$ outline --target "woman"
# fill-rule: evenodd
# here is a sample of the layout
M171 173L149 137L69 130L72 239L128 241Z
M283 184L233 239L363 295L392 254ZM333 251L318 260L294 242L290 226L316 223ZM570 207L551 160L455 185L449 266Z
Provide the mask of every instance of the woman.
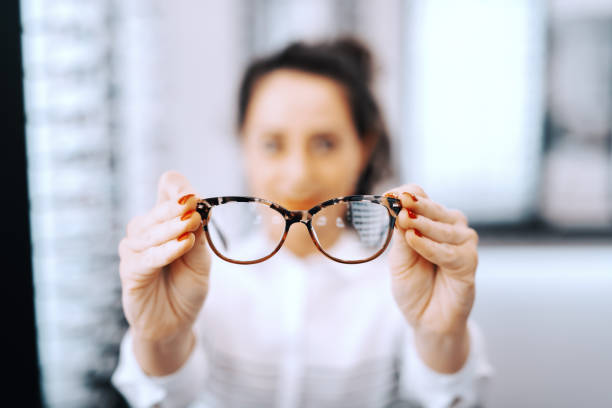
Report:
M248 266L233 265L210 254L196 195L186 178L175 172L167 172L160 179L157 203L149 213L133 218L119 247L124 312L131 327L122 344L120 363L113 377L114 384L135 406L184 406L192 402L207 406L381 406L404 400L428 406L470 406L479 402L479 381L487 376L488 368L476 326L468 320L474 299L474 277L477 264L477 235L460 212L433 202L417 184L403 185L386 192L400 202L391 250L373 261L352 266L334 262L320 255L306 229L296 224L290 228L282 249L266 261ZM280 204L288 210L305 210L334 197L368 193L388 164L388 139L382 119L369 87L371 61L367 50L352 40L310 45L298 43L252 64L246 72L241 87L238 119L250 195Z

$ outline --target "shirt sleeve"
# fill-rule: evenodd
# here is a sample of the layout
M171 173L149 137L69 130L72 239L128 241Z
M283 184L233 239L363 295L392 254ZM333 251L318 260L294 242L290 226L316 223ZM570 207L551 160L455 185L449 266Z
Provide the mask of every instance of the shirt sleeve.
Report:
M112 376L111 381L132 407L162 407L166 408L185 407L195 400L198 394L203 388L208 368L204 350L196 335L196 343L192 352L188 359L178 371L166 376L155 377L145 374L136 359L132 347L132 337L129 330L122 339L118 366Z
M450 374L438 373L427 366L421 359L416 350L411 332L404 343L404 354L401 360L399 392L400 399L411 401L426 408L467 407L485 406L486 401L485 394L487 384L493 374L493 370L487 359L483 336L478 326L471 319L468 323L470 339L470 352L464 365L458 372Z

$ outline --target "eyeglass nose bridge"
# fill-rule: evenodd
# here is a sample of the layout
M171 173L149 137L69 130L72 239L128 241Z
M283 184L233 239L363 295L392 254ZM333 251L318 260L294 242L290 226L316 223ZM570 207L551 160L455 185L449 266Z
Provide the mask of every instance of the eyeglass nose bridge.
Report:
M289 211L285 216L287 223L287 229L296 223L302 223L308 227L312 217L308 210L300 210L296 211Z

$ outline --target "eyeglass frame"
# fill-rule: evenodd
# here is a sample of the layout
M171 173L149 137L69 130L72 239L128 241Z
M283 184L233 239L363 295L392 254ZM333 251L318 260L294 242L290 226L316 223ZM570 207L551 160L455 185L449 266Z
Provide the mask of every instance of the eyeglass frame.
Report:
M397 198L389 196L369 195L350 195L327 200L307 210L289 210L276 203L261 198L245 196L228 196L199 199L196 205L196 210L205 222L203 228L209 245L216 255L227 262L243 265L256 264L267 260L277 253L283 245L287 236L290 227L297 222L305 225L313 242L320 252L329 258L337 262L347 264L356 264L368 262L380 256L387 248L391 239L397 216L402 208L401 201ZM226 257L216 248L211 239L208 227L212 208L230 202L256 202L267 206L275 210L282 215L285 221L285 229L282 237L276 248L267 256L250 261L240 261ZM343 202L365 202L380 204L385 207L389 214L389 226L387 236L383 247L373 255L363 260L344 260L333 256L325 251L319 243L312 226L312 218L319 212L325 208Z

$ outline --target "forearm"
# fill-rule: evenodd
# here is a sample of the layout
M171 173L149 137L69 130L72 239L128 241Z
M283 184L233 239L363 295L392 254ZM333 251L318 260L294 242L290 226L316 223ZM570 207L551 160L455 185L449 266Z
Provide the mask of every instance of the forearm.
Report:
M195 335L191 329L186 332L182 332L167 341L152 341L140 338L133 332L132 346L135 357L142 369L147 375L154 376L163 376L171 374L175 372L186 362L190 355L195 344Z
M466 361L470 351L470 338L467 323L455 332L447 334L432 333L421 329L415 329L414 335L416 349L423 362L434 371L447 374L455 373L461 369Z

